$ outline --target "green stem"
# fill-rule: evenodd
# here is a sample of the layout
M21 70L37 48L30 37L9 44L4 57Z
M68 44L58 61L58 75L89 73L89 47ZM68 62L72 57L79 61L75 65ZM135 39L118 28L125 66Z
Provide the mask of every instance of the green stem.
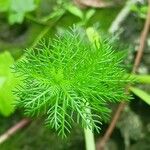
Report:
M96 149L95 147L94 134L93 133L90 129L86 128L88 129L84 129L85 140L86 146L86 150L95 150Z
M94 139L94 135L92 131L90 129L86 128L84 130L85 137L86 149L87 150L96 150L95 142ZM100 37L98 33L91 27L90 27L88 28L87 28L86 32L89 39L91 43L96 43L96 46L99 47L100 46L99 43ZM92 112L90 111L92 110L88 109L85 111Z

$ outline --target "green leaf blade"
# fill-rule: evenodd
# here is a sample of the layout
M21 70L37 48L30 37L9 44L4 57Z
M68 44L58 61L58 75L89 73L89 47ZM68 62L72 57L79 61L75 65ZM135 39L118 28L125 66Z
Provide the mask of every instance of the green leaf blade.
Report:
M142 100L149 105L150 105L150 95L144 91L140 89L135 87L131 87L130 90L136 95L142 99L140 100Z
M0 54L0 114L5 115L3 116L8 116L12 114L14 110L14 108L13 104L15 100L15 96L13 95L12 91L17 83L18 81L19 80L14 77L14 73L13 75L10 68L13 64L14 62L14 60L10 54L10 53L6 51L7 52L3 52L5 53Z

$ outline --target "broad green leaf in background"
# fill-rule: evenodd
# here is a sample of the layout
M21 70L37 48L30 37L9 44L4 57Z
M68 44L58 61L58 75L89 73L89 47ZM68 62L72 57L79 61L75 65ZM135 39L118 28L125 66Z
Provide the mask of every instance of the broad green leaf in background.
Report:
M20 23L23 22L24 16L24 14L20 13L11 13L8 17L9 22L11 25L16 23Z
M140 100L142 100L148 104L150 105L150 95L144 91L138 88L132 87L129 89L136 95L142 99Z
M12 95L12 91L17 82L16 78L13 77L15 76L11 73L11 69L10 68L13 63L14 63L14 59L12 57L9 52L4 52L0 54L0 114L4 115L5 116L9 116L14 110L14 108L12 104L13 103L15 98L13 94Z
M10 0L0 0L0 12L4 12L8 10L10 2Z
M11 0L10 11L9 20L10 24L19 23L21 23L23 21L24 17L27 12L31 12L31 11L35 10L36 6L34 3L34 0L24 0L26 1L20 0Z

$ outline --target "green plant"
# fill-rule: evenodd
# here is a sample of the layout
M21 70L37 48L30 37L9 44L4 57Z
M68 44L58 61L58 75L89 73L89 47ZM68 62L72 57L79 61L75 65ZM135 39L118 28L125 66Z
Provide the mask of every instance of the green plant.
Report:
M142 99L140 100L142 100L149 105L150 105L150 95L144 91L136 87L131 87L130 90L136 95Z
M78 25L82 26L87 24L91 18L92 18L96 11L94 9L90 9L87 11L83 11L74 5L72 4L67 4L64 6L67 11L73 15L79 18L80 20L78 23Z
M145 19L146 18L146 14L148 10L148 5L143 5L139 6L135 5L132 5L131 10L136 13L139 18Z
M107 102L118 102L123 99L128 99L130 96L125 93L126 86L131 80L125 74L125 70L122 62L124 56L122 52L115 52L115 49L111 46L112 44L109 40L100 38L97 42L91 43L86 36L80 36L79 31L75 28L68 31L65 31L63 35L58 35L53 39L43 40L34 47L30 49L26 50L25 56L15 64L14 68L18 76L21 76L22 81L15 91L17 97L18 97L16 105L24 108L26 116L27 115L31 116L47 114L46 124L51 128L55 128L59 135L66 136L66 132L70 132L72 122L76 122L81 124L83 128L94 129L99 130L99 122L101 125L101 120L108 117L109 110L107 106Z
M142 100L149 105L150 105L150 94L146 92L137 86L135 87L130 87L130 91L140 98ZM136 81L135 79L136 83L143 84L150 84L150 75L140 75L132 74L132 76L131 74L132 78L136 79Z
M17 84L17 80L14 76L14 75L11 71L10 67L14 64L14 60L12 56L11 56L9 52L6 51L0 54L0 114L2 114L4 116L9 116L14 110L14 106L12 104L15 100L15 98L12 92L12 91L16 85Z
M36 9L36 5L37 7L36 3L38 3L37 0L28 0L24 1L20 0L4 0L6 1L0 0L0 12L3 12L8 13L8 20L10 24L18 23L22 23L24 19L26 13L30 12Z

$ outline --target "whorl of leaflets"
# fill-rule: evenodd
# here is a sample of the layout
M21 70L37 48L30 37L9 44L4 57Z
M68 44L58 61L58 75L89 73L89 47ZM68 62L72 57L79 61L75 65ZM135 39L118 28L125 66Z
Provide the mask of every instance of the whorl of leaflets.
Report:
M109 102L117 102L130 97L125 92L126 85L131 81L127 76L122 62L123 60L124 54L115 50L112 46L112 43L107 39L101 39L95 42L95 45L89 41L86 35L81 36L76 28L73 28L66 31L61 35L56 35L54 39L44 40L38 43L36 47L27 49L24 57L15 64L14 69L16 73L21 79L20 85L16 88L15 93L18 98L16 104L24 109L26 115L33 116L45 115L46 119L46 125L51 128L55 128L60 135L65 136L67 132L69 132L72 127L72 123L76 122L86 128L99 130L99 125L102 119L107 119L109 111L107 104Z

